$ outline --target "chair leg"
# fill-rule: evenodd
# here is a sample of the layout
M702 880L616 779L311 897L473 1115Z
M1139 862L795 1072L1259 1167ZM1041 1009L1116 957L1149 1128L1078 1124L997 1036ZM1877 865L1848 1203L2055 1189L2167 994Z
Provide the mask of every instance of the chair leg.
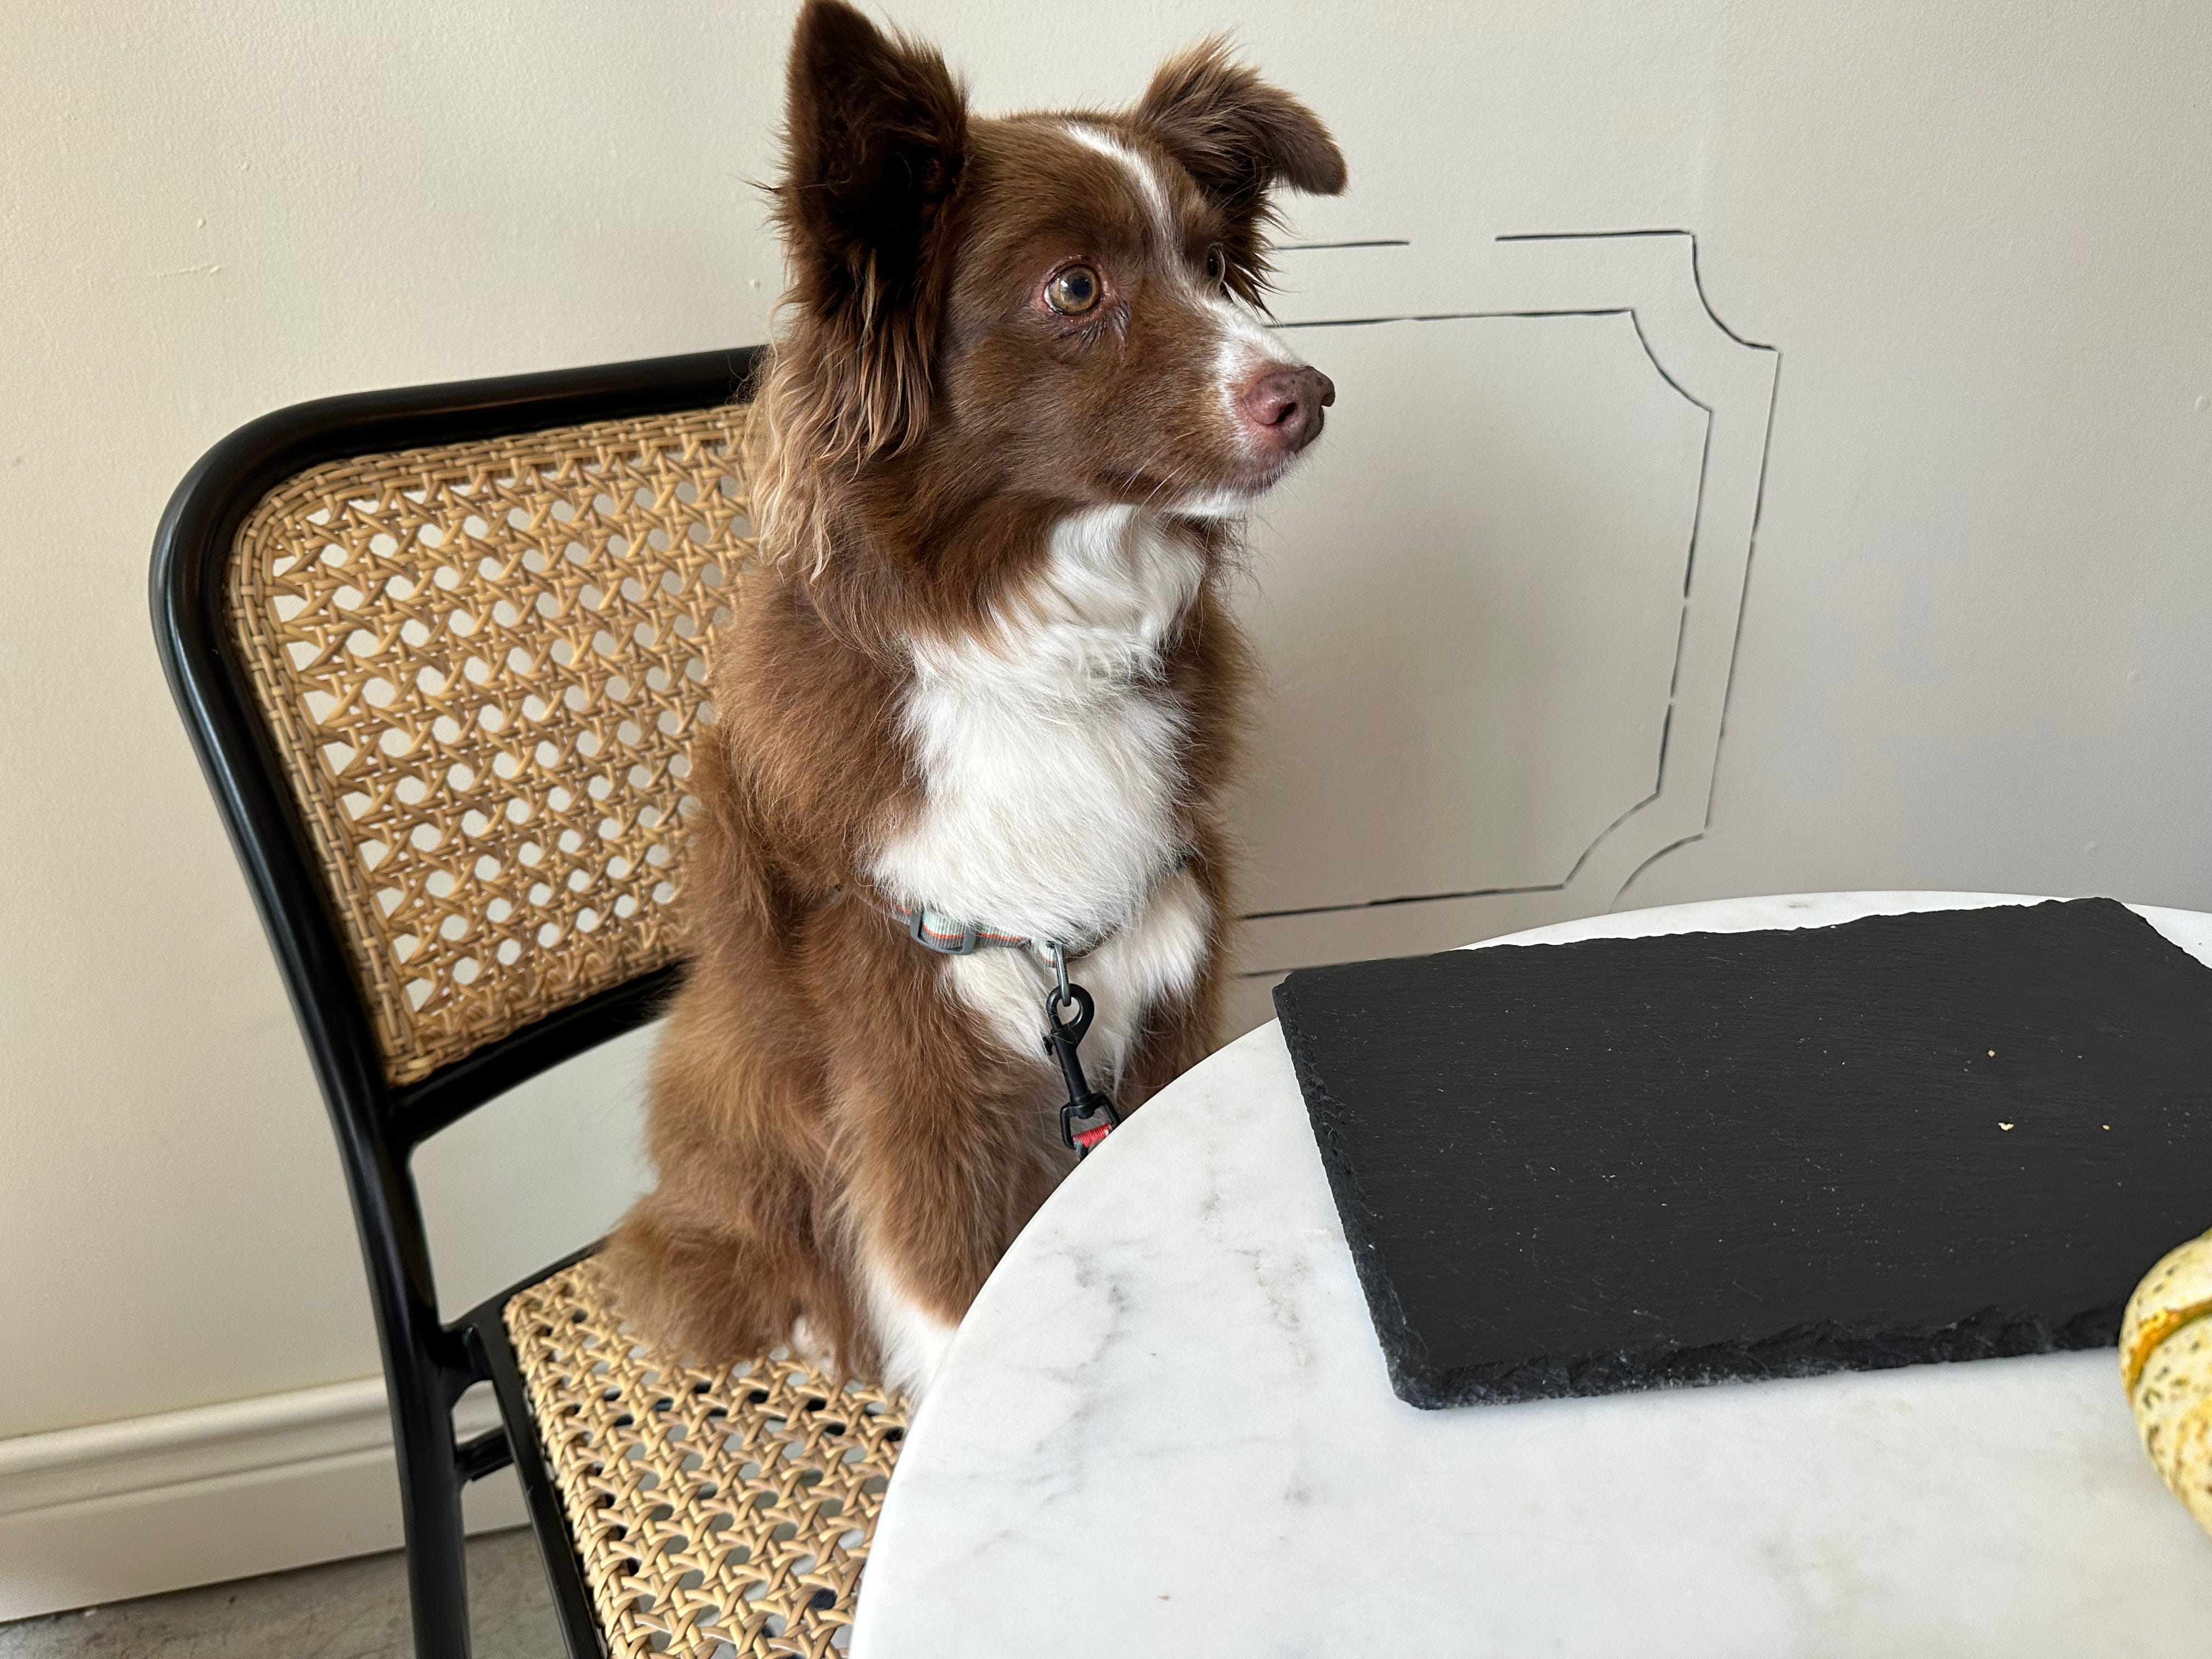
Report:
M469 1659L471 1643L464 1528L451 1409L435 1377L416 1376L405 1389L394 1387L392 1403L405 1540L408 1582L416 1659Z

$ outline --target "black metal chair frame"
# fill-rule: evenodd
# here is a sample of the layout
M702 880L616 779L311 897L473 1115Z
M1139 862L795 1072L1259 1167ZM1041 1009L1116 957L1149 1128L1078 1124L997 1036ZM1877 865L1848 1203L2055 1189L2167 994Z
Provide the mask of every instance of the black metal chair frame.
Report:
M574 1542L546 1464L501 1313L515 1291L568 1264L557 1263L450 1323L441 1321L422 1219L409 1163L414 1148L498 1094L651 1018L679 969L665 967L556 1012L409 1085L387 1084L368 1007L353 977L307 832L233 641L226 602L226 577L238 532L256 504L284 479L329 460L608 420L710 408L741 396L759 360L757 347L549 373L330 398L274 412L241 428L207 453L175 491L157 531L151 574L152 620L164 667L275 951L331 1117L354 1209L386 1373L403 1506L410 1604L417 1659L467 1659L470 1640L460 1492L469 1483L514 1462L520 1478L570 1659L596 1659L605 1649ZM457 1443L452 1408L470 1387L492 1384L504 1425Z

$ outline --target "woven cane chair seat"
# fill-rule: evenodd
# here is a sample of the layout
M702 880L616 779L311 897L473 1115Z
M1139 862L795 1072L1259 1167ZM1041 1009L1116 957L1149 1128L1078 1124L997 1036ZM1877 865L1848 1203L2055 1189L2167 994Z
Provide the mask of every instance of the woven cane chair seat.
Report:
M506 1306L504 1322L612 1659L662 1654L701 1659L821 1658L844 1650L858 1579L908 1415L898 1396L851 1382L840 1387L783 1350L725 1370L702 1370L636 1339L613 1307L598 1258L588 1257L519 1292Z

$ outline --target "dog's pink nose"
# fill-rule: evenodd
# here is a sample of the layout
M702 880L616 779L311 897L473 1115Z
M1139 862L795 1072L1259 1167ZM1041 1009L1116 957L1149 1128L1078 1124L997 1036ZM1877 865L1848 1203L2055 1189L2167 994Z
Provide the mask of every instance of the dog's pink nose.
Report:
M1334 387L1328 378L1311 367L1283 367L1264 369L1246 386L1239 404L1246 425L1262 447L1291 454L1301 450L1320 434L1323 425L1323 409L1334 403Z

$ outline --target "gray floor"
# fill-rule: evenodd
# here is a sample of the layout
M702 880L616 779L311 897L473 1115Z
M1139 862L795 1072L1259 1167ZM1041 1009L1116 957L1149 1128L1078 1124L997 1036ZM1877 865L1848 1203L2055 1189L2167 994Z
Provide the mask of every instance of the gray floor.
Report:
M0 1626L0 1659L407 1659L411 1653L401 1557L392 1553ZM475 1659L556 1659L562 1650L542 1571L530 1532L521 1530L477 1536L470 1544L471 1589Z

